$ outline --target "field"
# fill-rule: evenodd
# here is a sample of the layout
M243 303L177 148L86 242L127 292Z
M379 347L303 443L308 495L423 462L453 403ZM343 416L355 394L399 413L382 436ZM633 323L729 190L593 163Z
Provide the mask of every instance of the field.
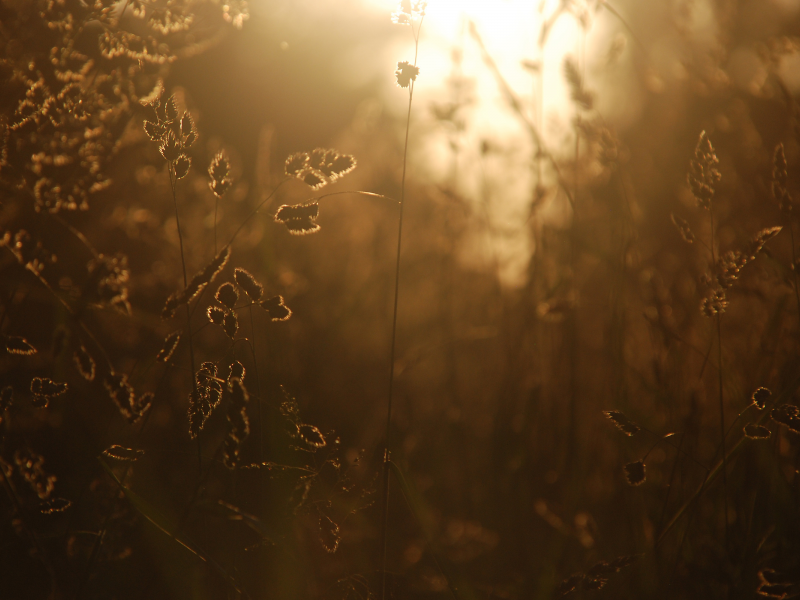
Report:
M800 172L800 4L795 0L567 0L487 3L354 0L0 0L0 589L0 599L297 600L636 598L701 599L800 598L800 239L796 239Z

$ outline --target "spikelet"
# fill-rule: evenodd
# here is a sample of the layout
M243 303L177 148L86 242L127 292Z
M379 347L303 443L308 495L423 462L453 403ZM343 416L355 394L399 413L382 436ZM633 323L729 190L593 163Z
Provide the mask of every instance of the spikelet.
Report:
M316 449L318 449L326 446L326 441L323 435L317 427L309 424L297 424L297 433L302 440L308 445Z
M414 82L419 74L420 70L417 66L413 65L406 61L397 62L397 68L395 72L396 82L399 87L408 89L412 82Z
M694 157L690 162L690 167L687 179L690 189L696 200L699 207L710 210L716 184L720 181L721 175L717 168L719 162L712 145L705 131L701 131L695 151Z
M284 224L292 235L303 235L316 232L321 228L316 222L319 212L319 205L315 201L304 205L297 205L293 206L285 205L281 206L276 213L275 218L276 222Z
M229 384L233 378L243 381L245 376L245 368L242 363L238 361L234 361L229 367L229 371L228 380Z
M286 321L291 317L292 311L286 306L285 306L283 297L281 295L268 299L261 303L261 307L265 309L269 314L271 321Z
M222 325L226 314L224 310L217 307L210 306L207 310L207 315L210 322L218 325Z
M695 236L689 226L688 222L675 214L671 214L671 219L673 223L678 230L680 234L684 241L690 244L695 241Z
M96 365L94 360L84 346L80 346L75 351L73 355L73 360L80 375L87 381L93 381L96 374Z
M759 410L763 410L766 406L767 401L768 401L772 394L770 390L764 387L758 387L753 393L751 398L753 403Z
M418 20L424 17L427 4L427 0L401 0L398 4L396 11L392 13L391 18L393 23L404 25L411 25L414 20Z
M211 179L209 186L211 190L217 198L222 198L232 184L232 180L229 175L230 167L228 159L224 149L215 155L210 164L208 172Z
M161 348L156 356L156 360L160 362L167 363L170 359L177 348L182 334L179 330L168 335L164 340Z
M253 302L259 302L263 294L263 288L259 282L247 271L241 268L236 268L234 272L234 278L237 286L243 290Z
M791 430L800 434L800 411L796 405L785 404L772 410L770 414L771 419L779 423L787 426Z
M134 462L144 455L144 451L139 449L134 449L116 445L112 445L103 451L102 455L106 458L122 462Z
M246 412L246 407L249 397L247 392L241 380L234 377L228 382L228 389L231 400L228 411L227 419L228 423L228 432L223 445L224 457L224 463L227 468L234 469L238 465L240 449L249 434L249 422Z
M178 307L189 302L208 284L217 276L227 263L230 255L229 247L225 247L219 253L205 268L194 276L185 289L170 296L168 299L162 312L162 318L167 319L173 317Z
M72 502L70 500L63 498L53 498L45 501L38 505L36 508L39 513L43 515L51 515L64 512L72 506Z
M640 427L621 412L612 410L613 411L604 411L604 415L611 420L616 427L627 436L632 436L640 431Z
M625 475L629 484L633 486L637 486L643 483L646 479L645 466L644 462L641 460L635 462L629 463L624 466Z
M743 430L746 437L753 439L769 439L771 436L771 432L768 428L751 423L745 426Z
M337 150L317 148L310 153L302 152L290 155L285 162L285 172L288 176L296 178L304 182L313 189L317 190L351 172L356 166L356 160L352 155L340 154Z
M22 337L16 336L5 336L3 339L3 343L7 352L11 354L26 356L34 355L37 351L29 342Z
M594 95L586 89L581 75L573 58L567 55L564 60L563 67L564 75L570 89L571 98L578 106L584 110L591 110L594 102Z
M15 452L14 457L14 461L20 474L31 487L40 499L44 500L48 498L53 491L56 480L56 476L47 474L44 469L44 457L32 451L21 449Z
M235 313L232 311L225 312L222 325L223 329L227 336L233 340L238 330L238 320Z
M38 408L46 408L52 398L64 394L68 389L67 383L57 383L48 378L34 377L31 382L30 389L33 396L33 405Z
M340 528L338 524L337 524L325 515L321 515L319 521L320 541L323 547L327 552L332 554L336 552L341 541Z
M776 146L774 153L771 190L773 198L778 204L780 210L787 212L792 211L792 205L791 198L787 189L788 176L787 167L783 144L781 143Z
M216 291L215 298L219 303L229 309L233 309L239 298L238 293L232 283L223 283Z

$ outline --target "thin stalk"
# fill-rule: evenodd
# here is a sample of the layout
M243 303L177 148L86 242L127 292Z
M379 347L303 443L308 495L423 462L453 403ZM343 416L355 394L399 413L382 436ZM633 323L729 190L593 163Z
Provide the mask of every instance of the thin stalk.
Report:
M260 389L260 380L258 370L258 363L255 350L255 331L253 315L253 302L249 306L249 312L251 328L251 335L252 339L251 344L252 348L251 349L253 356L255 377L256 381L256 388L259 399L258 404L259 436L259 462L264 460L263 454L264 452L263 445L263 430L261 390Z
M794 278L794 288L798 310L798 314L800 319L800 283L798 282L796 250L795 246L793 221L790 218L788 223L790 232L790 237L792 253L792 270Z
M409 87L409 96L403 156L403 166L401 184L400 212L398 222L398 230L395 273L395 288L393 308L389 379L383 469L381 544L381 600L386 599L388 510L389 490L390 458L390 441L394 375L399 287L403 223L404 222L405 188L407 168L407 158L411 111L414 87L413 79ZM415 43L414 67L416 67L418 54L419 36L422 20L416 31L412 27Z
M723 492L724 508L725 530L725 538L726 548L728 547L729 537L728 508L727 471L725 418L724 411L724 402L723 381L722 358L721 323L721 315L718 311L716 316L718 354L718 370L720 426L722 461ZM716 267L716 260L714 248L714 223L712 207L709 207L711 234L710 244L712 257L712 267Z
M214 224L214 241L215 257L218 253L217 246L217 224L218 206L219 198L215 193L215 201Z
M168 163L168 170L175 211L176 221L176 226L178 234L183 276L184 288L188 287L187 273L184 249L180 224L176 192L176 179L173 163ZM190 361L191 367L192 391L193 397L197 392L197 387L195 377L195 361L193 343L191 328L191 310L188 303L185 305L187 318L187 327L186 332L189 339ZM202 448L200 439L198 435L198 464L200 473L202 477Z

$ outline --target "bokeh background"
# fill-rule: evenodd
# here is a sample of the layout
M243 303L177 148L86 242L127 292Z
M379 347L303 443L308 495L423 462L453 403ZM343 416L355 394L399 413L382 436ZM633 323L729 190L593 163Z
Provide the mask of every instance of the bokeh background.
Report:
M714 598L793 597L800 594L798 435L749 405L757 387L769 387L774 404L796 404L800 302L794 274L794 212L781 211L772 194L774 149L784 144L790 194L797 197L800 3L790 0L527 1L433 1L422 20L410 122L390 447L405 484L393 475L389 491L388 598L463 598ZM0 9L1 100L3 141L1 228L10 233L0 264L1 335L24 337L38 353L0 356L0 386L15 390L2 422L2 598L374 598L380 596L381 489L399 209L409 93L394 82L397 62L415 59L412 29L391 22L395 4L381 0L252 0L238 28L234 2L98 3L1 0ZM165 336L184 327L183 316L161 320L163 301L184 283L174 205L165 161L141 125L155 114L139 101L158 85L192 116L198 132L189 173L176 187L188 276L201 270L263 200L270 200L236 237L228 264L208 292L244 267L294 312L287 322L273 322L265 311L241 309L235 344L202 316L213 294L201 295L192 321L194 362L244 363L251 431L242 449L242 466L268 462L272 467L227 470L220 460L228 399L212 414L197 443L188 437L189 346L182 341L167 365L154 360ZM46 103L27 91L40 74L54 96L65 83L53 54L68 38L91 63L77 80L92 123L108 132L108 147L94 159L110 182L89 196L87 210L37 211L35 153L53 157L62 130L45 118L18 129L26 96L34 108ZM131 56L103 57L96 41L106 32L148 33L148 17L170 8L193 19L186 29L163 36L176 59L161 63ZM760 229L784 227L740 273L719 328L699 310L714 271L710 252L744 251ZM106 256L127 256L130 315L89 302L86 243ZM285 178L284 159L319 146L355 156L358 168L321 192ZM714 229L688 189L686 176L701 130L713 141L722 175L714 201ZM145 422L129 426L101 384L110 368L155 398ZM369 191L387 198L342 193L320 200L319 232L295 237L272 218L279 205L303 203L328 191ZM46 515L18 452L43 456L43 472L56 476L52 496L72 502L65 512ZM53 255L39 277L14 257L11 237L23 227ZM230 156L233 188L217 203L208 186L207 165L221 148ZM41 409L30 391L33 376L69 383L69 390ZM80 344L95 352L99 374L93 383L80 378L71 356ZM133 464L97 458L112 443L145 451ZM720 459L720 380L729 458L724 478L714 467ZM628 438L603 415L620 410L643 429ZM315 425L327 441L322 449L306 444L296 425ZM630 486L622 466L643 459L645 483ZM757 420L771 430L768 440L744 439L742 427ZM670 215L685 219L698 239L685 244ZM75 173L63 169L49 179L68 182ZM85 135L83 121L67 134Z

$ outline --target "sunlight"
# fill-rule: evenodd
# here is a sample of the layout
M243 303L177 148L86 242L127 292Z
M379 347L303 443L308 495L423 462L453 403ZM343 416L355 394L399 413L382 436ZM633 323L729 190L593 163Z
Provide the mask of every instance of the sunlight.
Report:
M427 135L424 150L417 155L417 178L423 173L429 181L450 187L474 203L476 209L485 214L484 231L476 231L473 242L465 245L461 257L476 264L496 264L505 284L514 285L521 281L530 255L529 212L532 190L539 184L552 185L552 174L533 168L535 149L519 115L515 114L498 80L499 73L519 101L526 119L535 125L548 146L556 149L572 136L571 122L574 111L563 76L563 59L570 54L584 67L592 61L586 59L600 26L581 27L580 19L588 26L598 15L588 10L562 11L560 0L508 0L488 3L480 0L434 0L428 3L421 36L418 65L422 70L415 87L416 119L430 119L422 111L461 104L457 114L466 128L456 135L448 123L434 123ZM391 50L393 60L413 60L413 41L410 36ZM395 3L385 0L363 0L371 6L393 11ZM564 209L552 201L542 208L554 219ZM402 111L403 99L392 88L386 95ZM495 73L489 66L479 44L478 37L498 69ZM453 170L455 146L460 167Z

